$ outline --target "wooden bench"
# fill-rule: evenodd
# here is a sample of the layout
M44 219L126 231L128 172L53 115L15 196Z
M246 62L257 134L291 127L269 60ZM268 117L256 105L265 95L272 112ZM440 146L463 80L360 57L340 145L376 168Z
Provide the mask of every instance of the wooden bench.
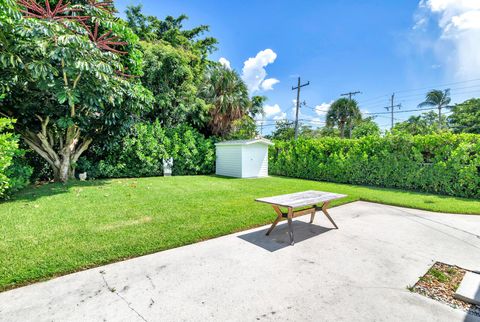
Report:
M277 214L277 217L265 235L269 235L282 218L287 218L291 245L294 245L294 239L292 223L292 218L310 214L311 216L310 223L313 223L316 212L321 210L337 230L338 227L329 214L327 208L332 200L338 199L346 197L346 195L319 191L310 190L296 193L256 199L256 201L272 205L272 206ZM295 211L294 208L303 208L308 206L308 208ZM287 208L287 212L282 212L281 207Z

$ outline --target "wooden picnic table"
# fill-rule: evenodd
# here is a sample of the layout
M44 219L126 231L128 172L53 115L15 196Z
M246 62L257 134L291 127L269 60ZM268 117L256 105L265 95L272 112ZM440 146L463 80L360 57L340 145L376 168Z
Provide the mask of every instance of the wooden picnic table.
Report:
M266 234L268 236L282 218L287 218L291 245L294 245L294 239L292 223L292 218L310 214L311 218L310 223L313 223L316 212L321 210L337 230L338 227L329 214L327 208L332 200L338 199L346 197L346 195L319 191L310 190L307 191L270 197L256 199L256 201L272 205L272 206L277 214L277 217ZM287 212L283 212L280 208L281 207L287 208ZM295 208L302 208L301 210L295 211ZM321 203L322 207L318 207Z

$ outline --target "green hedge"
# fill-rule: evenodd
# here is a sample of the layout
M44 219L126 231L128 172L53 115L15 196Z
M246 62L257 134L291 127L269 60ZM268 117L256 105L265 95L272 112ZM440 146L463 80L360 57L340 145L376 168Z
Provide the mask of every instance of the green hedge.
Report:
M333 138L312 139L293 142L278 142L271 148L269 164L271 174L316 180L416 190L463 197L480 198L480 135L472 134L457 134L446 133L442 134L419 136L400 136L388 135L384 137L368 137L352 140Z
M135 177L158 176L163 175L163 159L174 158L172 175L186 175L209 174L214 173L215 151L213 140L207 139L195 129L185 125L170 129L164 129L158 121L153 123L142 123L136 124L129 134L120 139L106 157L97 162L93 162L87 157L82 158L77 164L77 174L86 171L89 178Z
M6 198L8 194L18 190L29 184L29 179L32 173L32 168L25 163L24 156L24 151L19 148L18 143L18 137L12 133L14 120L4 118L0 118L0 199Z

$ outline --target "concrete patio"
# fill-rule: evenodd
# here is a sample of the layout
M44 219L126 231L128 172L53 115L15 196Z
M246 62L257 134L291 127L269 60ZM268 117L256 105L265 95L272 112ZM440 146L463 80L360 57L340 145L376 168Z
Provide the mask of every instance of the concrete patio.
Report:
M407 290L425 273L434 262L439 261L474 270L480 270L480 216L468 216L433 213L363 202L356 202L332 209L330 213L340 228L332 231L330 222L318 213L313 225L307 224L308 216L295 220L294 225L296 245L290 247L286 224L282 222L268 238L264 235L268 226L85 271L2 293L0 293L0 321L249 321L266 320L291 321L480 321L480 319Z

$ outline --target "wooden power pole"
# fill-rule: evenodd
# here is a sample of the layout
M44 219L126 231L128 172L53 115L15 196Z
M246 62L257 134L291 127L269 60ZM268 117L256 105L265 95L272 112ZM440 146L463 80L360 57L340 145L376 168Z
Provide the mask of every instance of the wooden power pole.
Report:
M300 94L301 88L306 86L310 85L310 84L309 80L307 83L303 84L301 84L301 79L302 78L298 77L298 83L297 87L292 87L292 90L297 90L296 110L295 127L295 141L298 137L298 123L300 104Z
M395 93L393 93L391 97L391 105L384 108L391 112L391 130L393 129L394 125L394 112L395 108L401 109L401 104L394 105L394 103Z

